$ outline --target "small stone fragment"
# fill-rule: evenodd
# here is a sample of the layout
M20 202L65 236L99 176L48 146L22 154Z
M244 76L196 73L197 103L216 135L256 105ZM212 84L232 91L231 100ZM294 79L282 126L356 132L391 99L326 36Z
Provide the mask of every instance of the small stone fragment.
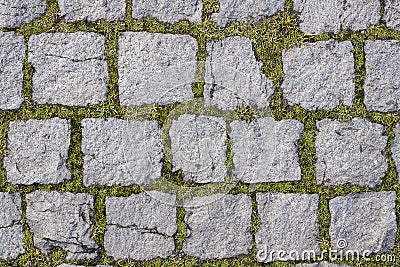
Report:
M396 192L392 191L384 191L380 192L370 192L357 194L353 193L345 196L339 196L329 201L329 208L331 216L331 224L330 228L331 244L334 249L346 251L349 250L362 252L368 250L373 254L387 252L393 249L397 230L395 208L396 196Z
M185 114L173 121L172 125L169 131L171 141L172 163L174 167L174 171L181 169L185 176L185 181L192 181L198 183L223 182L226 177L227 169L225 165L226 155L226 124L223 118L211 116L189 114Z
M287 99L289 105L293 105L297 104L308 110L326 109L329 110L336 108L341 103L350 107L353 101L355 92L354 75L354 57L352 53L353 48L350 41L338 42L333 40L302 44L300 47L295 47L288 50L284 50L282 54L283 65L283 69L285 76L282 85L284 99Z
M93 196L82 193L77 194L67 193L60 193L56 191L35 191L26 195L27 203L27 222L32 233L35 246L47 255L56 248L60 248L67 252L66 260L73 260L92 259L96 257L98 246L92 238L93 226L92 227L93 213Z
M316 176L318 184L331 186L342 185L357 185L361 186L374 187L380 184L385 173L388 167L387 159L385 157L385 149L387 144L388 138L385 134L385 126L370 122L364 119L356 118L351 121L345 122L340 122L329 119L325 119L317 122L316 151Z
M205 107L216 107L222 110L234 110L243 106L250 106L251 108L260 110L269 108L269 99L274 91L273 82L265 77L262 71L262 63L256 60L250 39L243 37L229 37L221 41L216 42L212 41L207 44L207 48L208 56L206 60L206 66L204 92Z
M67 165L68 154L70 142L70 138L71 126L68 120L57 118L51 118L53 119L41 120L30 119L26 121L14 121L10 122L8 134L7 145L8 152L4 160L4 164L7 174L7 180L11 183L28 185L37 183L42 184L56 184L71 179L71 174Z
M214 258L220 259L233 257L249 254L252 247L252 238L250 230L251 224L252 205L251 198L245 194L231 195L219 194L205 197L196 197L186 202L185 207L186 213L185 218L185 222L188 226L188 236L183 246L183 253L189 256L200 258L202 260Z
M81 20L88 21L94 21L102 19L111 21L116 20L123 20L125 16L125 12L126 6L124 0L75 0L71 1L65 0L58 0L58 3L63 20L70 22Z
M20 26L24 23L30 23L41 16L45 14L47 10L46 0L2 0L0 7L0 28L16 28Z

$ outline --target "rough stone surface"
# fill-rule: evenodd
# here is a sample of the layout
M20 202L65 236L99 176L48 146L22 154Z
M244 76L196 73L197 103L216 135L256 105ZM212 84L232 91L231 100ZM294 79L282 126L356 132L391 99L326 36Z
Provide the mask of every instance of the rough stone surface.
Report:
M185 114L173 121L172 125L169 131L171 141L172 163L174 167L174 171L181 169L185 175L184 180L200 183L219 182L223 182L226 176L227 170L225 165L226 155L226 124L223 118L211 116L189 114Z
M400 30L400 1L398 0L386 0L384 1L385 9L383 17L383 18L386 22L387 27L392 29L399 30Z
M119 38L119 90L121 105L131 105L158 104L165 105L177 102L183 102L193 98L192 85L195 80L196 72L197 59L196 55L198 48L196 40L192 36L141 32L124 32Z
M364 84L364 102L368 111L379 111L383 112L398 111L400 110L400 79L399 75L400 67L400 41L388 40L377 40L375 41L366 41L365 46L365 60L366 74Z
M21 222L21 199L19 194L12 194L0 192L0 207L1 205L0 214L0 259L3 260L10 259L14 259L25 252L24 246L22 241L24 236L22 227Z
M283 255L282 259L289 257L289 253L294 250L299 252L300 256L303 251L313 250L317 256L320 252L319 244L317 240L319 233L317 214L319 197L317 194L306 194L262 193L257 193L256 197L258 206L258 213L260 217L260 227L256 235L257 250L263 249L267 251L285 251L286 255ZM276 261L276 254L272 254L263 260L257 259L263 262Z
M58 267L86 267L83 265L76 265L64 264L60 264L62 265L58 265ZM97 265L94 267L111 267L113 266L105 265Z
M58 0L58 4L60 9L61 15L65 21L70 22L80 20L90 21L94 21L102 19L107 20L123 20L125 16L126 5L124 0L75 0L71 1L65 0Z
M4 159L4 164L7 174L7 181L16 184L23 184L27 185L36 183L43 184L56 184L70 179L71 175L67 165L68 152L70 143L70 138L71 126L68 120L56 118L45 120L36 120L32 119L25 121L14 121L10 122L7 142L8 153Z
M161 131L156 121L140 121L116 119L112 118L110 119L85 119L81 122L83 127L82 134L82 151L84 154L84 162L83 181L86 186L95 185L127 185L136 184L143 185L160 178L162 165L163 153L163 149L161 139Z
M66 251L67 255L66 260L90 259L96 257L98 246L92 238L93 200L91 195L81 193L79 194L40 191L35 191L26 195L27 207L27 222L32 233L35 246L40 249L43 253L47 254L57 247L61 248Z
M354 0L350 1L344 0L293 0L293 7L294 11L299 13L300 25L301 30L307 34L320 34L326 32L330 32L337 33L343 30L348 30L357 31L365 29L371 25L376 25L379 23L380 15L380 0Z
M31 36L28 43L29 51L28 59L35 69L33 76L33 85L32 92L33 100L40 104L60 104L70 106L84 106L98 103L107 100L107 88L106 84L108 77L108 69L104 54L105 50L105 37L97 33L81 32L75 33L45 33Z
M244 194L229 195L218 194L206 197L197 197L187 202L185 206L186 213L185 217L185 221L188 226L188 236L183 246L183 253L187 255L205 259L216 258L220 259L233 257L250 253L252 246L252 238L250 230L251 224L252 203L250 197ZM201 204L205 202L210 202L207 204Z
M12 32L0 32L0 67L1 71L0 76L0 110L11 109L17 109L21 106L23 99L21 95L23 78L22 65L25 54L24 36Z
M351 107L355 92L354 75L354 57L352 53L353 46L350 41L339 42L332 40L313 43L309 43L283 51L282 55L283 59L283 69L285 76L282 85L283 95L290 105L298 104L306 109L312 110L321 109L333 109L342 103Z
M381 192L370 192L358 194L351 194L344 196L339 196L329 201L329 208L331 216L331 224L330 228L331 244L334 249L338 249L362 251L368 250L374 253L386 252L393 249L397 230L395 209L396 195L395 191L385 191Z
M348 265L347 265L328 263L330 262L318 262L316 263L309 263L311 264L301 263L294 266L295 267L352 267Z
M192 23L201 22L202 18L202 0L184 0L186 1L178 0L132 0L132 18L136 19L151 18L155 18L162 22L175 23L181 20L187 20Z
M157 257L166 258L174 253L175 246L173 236L177 232L176 217L176 207L158 200L145 192L127 197L106 197L106 206L107 228L105 233L104 242L105 249L108 255L116 259L150 260ZM168 203L175 202L175 196L159 193L161 198L169 198Z
M271 16L276 14L284 9L285 1L283 0L274 0L270 1L256 0L219 0L219 12L211 15L212 19L216 20L218 26L225 27L229 23L236 21L243 22L259 22L266 17Z
M221 41L215 42L213 41L207 44L207 48L208 56L206 60L206 66L204 92L204 100L207 107L213 106L223 110L233 110L244 105L249 106L255 109L267 109L269 104L269 99L273 93L274 89L272 81L266 78L261 69L262 63L257 61L254 54L251 41L247 38L243 37L229 37Z
M41 16L44 15L47 10L46 0L2 0L0 7L0 27L16 28L20 26L24 23L30 23Z
M399 183L400 181L400 123L398 123L395 128L394 131L395 135L395 139L394 142L391 147L392 157L394 161L396 166L397 172L399 175Z
M288 120L276 121L272 118L260 118L248 123L241 121L235 121L230 124L232 130L230 134L233 154L234 172L235 176L240 180L246 183L251 183L272 182L301 180L301 173L298 154L297 143L301 136L303 124L295 120Z
M373 187L380 184L388 166L385 156L385 150L388 138L385 134L385 126L370 122L364 119L356 118L351 121L345 122L340 122L329 119L325 119L317 122L316 151L317 162L316 163L316 172L317 184L330 186L335 185L355 185Z

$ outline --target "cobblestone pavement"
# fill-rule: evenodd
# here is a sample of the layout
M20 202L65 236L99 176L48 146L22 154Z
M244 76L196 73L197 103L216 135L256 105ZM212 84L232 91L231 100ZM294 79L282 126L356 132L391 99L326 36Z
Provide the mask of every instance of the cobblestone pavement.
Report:
M104 266L286 266L299 267L400 266L400 139L400 0L68 0L2 0L0 7L0 266Z

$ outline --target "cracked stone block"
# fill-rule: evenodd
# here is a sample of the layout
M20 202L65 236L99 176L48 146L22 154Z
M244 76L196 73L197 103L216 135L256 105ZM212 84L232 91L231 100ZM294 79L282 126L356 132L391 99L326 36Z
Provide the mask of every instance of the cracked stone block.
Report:
M134 194L128 197L106 197L106 208L107 226L104 238L104 246L108 255L116 259L150 260L158 257L162 258L166 258L172 255L175 249L174 239L173 237L177 231L176 216L176 205L170 205L176 202L176 197L173 195L152 191L150 194L147 192L139 194Z
M0 27L11 28L16 28L20 26L25 23L30 23L41 16L45 14L47 10L46 0L3 0L0 5Z
M301 172L299 163L298 148L297 142L300 139L303 128L303 124L295 120L288 120L276 121L272 118L259 118L249 123L242 121L233 121L230 125L232 129L230 135L233 153L234 175L241 181L248 183L277 182L282 181L296 181L301 180Z
M107 100L107 91L108 69L104 54L105 50L105 37L99 34L87 32L77 32L75 33L45 33L31 36L28 44L29 52L28 59L35 69L33 76L32 96L34 101L40 104L59 104L69 106L84 106L96 104Z
M0 67L1 71L0 76L0 110L11 109L18 109L23 102L22 93L23 74L22 70L23 66L23 61L25 54L24 36L11 32L0 32Z
M365 97L364 102L368 111L373 111L388 112L400 110L400 79L398 74L400 70L400 41L388 40L367 41L365 43L365 60L366 74L364 84L364 91Z
M296 194L274 193L257 193L256 197L260 219L260 226L255 238L258 251L263 250L266 254L261 258L257 256L258 262L269 262L276 261L277 253L270 253L273 251L284 251L280 260L284 261L289 259L290 251L297 251L301 257L303 251L313 251L317 256L320 252L320 248L317 240L319 233L318 220L317 215L319 199L318 194Z
M26 210L27 218L27 222L32 233L35 246L47 255L55 248L60 248L67 252L66 260L71 260L94 259L97 255L97 250L99 247L92 238L93 228L92 224L93 216L93 198L91 195L82 193L76 194L68 193L62 193L55 191L36 191L26 195L27 206Z
M161 22L171 23L175 23L183 20L187 20L192 23L197 23L202 21L202 0L187 0L183 1L179 0L132 0L132 19L156 18Z
M89 21L94 21L102 19L111 21L116 20L123 20L125 16L126 5L124 0L62 0L58 0L58 4L60 9L61 14L60 14L64 21L71 22L80 20Z
M385 0L384 3L385 10L383 15L383 19L386 21L386 26L391 29L400 30L400 1L398 0Z
M196 197L190 200L186 200L184 204L186 213L185 218L185 222L188 227L187 236L182 250L185 255L197 257L202 260L214 258L221 259L234 257L249 254L252 247L251 225L252 203L251 198L244 194L231 195L223 194L217 194L204 197Z
M254 22L258 23L267 17L277 14L279 11L283 11L285 3L285 0L275 0L269 1L255 0L219 0L219 12L211 15L211 18L216 21L218 26L225 27L229 23L236 21L248 23L249 22Z
M339 264L335 264L327 262L318 262L316 263L308 263L310 264L302 263L298 264L293 267L352 267L348 265Z
M208 56L206 60L205 82L204 89L204 99L206 107L216 107L223 110L234 110L243 106L249 106L255 109L265 109L269 107L269 99L274 91L273 82L265 77L262 71L262 63L256 60L250 39L243 37L229 37L221 41L216 42L212 41L207 44L207 48Z
M317 184L330 186L343 185L356 185L370 187L375 187L381 183L387 169L388 165L385 155L385 149L387 144L388 138L385 134L386 127L376 123L372 123L364 119L356 118L351 121L345 122L336 121L329 119L325 119L317 122L316 149L316 174Z
M307 34L312 35L320 34L328 32L338 33L345 30L358 31L365 29L372 25L376 25L379 23L380 15L380 0L354 0L350 1L346 0L293 0L293 10L299 14L300 26L301 30Z
M69 120L57 118L51 118L53 119L41 120L30 119L25 121L14 121L10 122L7 142L7 154L4 160L4 166L6 170L8 183L19 184L29 185L38 183L41 184L57 184L70 179L71 175L67 163L70 140L71 127Z
M182 170L185 176L183 180L199 183L223 182L227 174L227 169L225 165L226 157L226 124L223 118L211 116L190 114L185 114L180 116L177 120L174 120L170 129L169 134L171 141L171 147L173 171Z
M24 235L21 222L22 211L21 210L21 199L19 194L13 194L2 192L0 192L0 204L2 208L0 210L0 259L5 260L16 259L17 257L25 252L23 241Z
M193 98L192 85L195 81L197 64L197 53L198 47L197 42L193 37L186 35L182 35L140 32L124 32L119 38L119 56L118 63L119 67L118 71L119 75L119 93L121 104L125 106L134 105L138 106L148 104L156 104L165 105L177 102L183 102Z
M393 249L397 230L395 208L396 196L396 192L392 191L384 191L380 192L354 193L344 196L336 197L329 201L329 208L331 216L331 224L330 228L331 244L334 249L347 251L350 250L362 252L368 250L372 253L380 253L387 252Z
M161 173L163 154L163 148L161 140L161 129L156 121L143 121L125 120L112 118L110 119L86 119L82 120L82 151L84 155L84 160L83 181L85 186L100 185L128 185L137 184L142 185L147 184L161 177Z
M293 105L297 104L308 110L326 109L330 110L335 108L341 103L350 107L353 101L355 92L354 75L354 57L352 53L353 47L350 41L338 42L334 40L328 41L321 41L313 43L309 43L283 51L282 56L283 62L284 80L282 84L283 94L289 105Z

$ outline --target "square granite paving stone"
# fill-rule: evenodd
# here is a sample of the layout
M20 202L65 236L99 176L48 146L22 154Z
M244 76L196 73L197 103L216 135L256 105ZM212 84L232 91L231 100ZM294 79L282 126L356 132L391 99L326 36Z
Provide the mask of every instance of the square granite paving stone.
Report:
M69 120L57 118L52 119L42 120L31 119L24 121L11 121L9 125L7 144L7 153L4 159L4 165L7 175L7 181L13 184L21 184L25 185L38 184L57 184L68 180L72 177L67 162L70 142L71 126Z
M299 14L300 26L301 30L307 34L320 34L328 32L332 32L336 34L344 30L358 31L366 29L372 25L378 25L380 17L380 0L354 0L350 1L344 0L293 0L293 10Z
M400 30L400 0L385 0L384 3L384 9L383 20L385 20L386 24L387 27L391 29Z
M0 214L0 260L4 260L15 259L22 254L25 253L25 250L23 242L24 235L22 226L21 222L22 218L21 203L21 198L19 194L12 194L4 192L0 192L0 207L1 205Z
M257 193L256 197L258 208L258 212L260 219L260 225L255 237L258 251L263 250L269 252L265 259L259 260L261 262L268 262L277 261L276 257L277 253L273 254L268 254L274 250L275 252L282 251L286 253L281 259L288 258L291 251L298 251L300 256L305 251L314 251L316 255L319 255L320 249L318 241L319 230L317 214L318 210L319 194L296 194L274 193Z
M174 236L177 230L176 217L176 205L171 203L176 203L176 197L173 195L152 191L150 194L146 192L138 194L134 194L128 197L106 197L106 209L107 225L104 238L104 245L107 255L117 259L148 260L156 258L166 258L172 255L175 249Z
M173 171L182 170L184 174L184 180L199 183L223 182L227 175L227 168L225 164L226 158L226 142L227 138L226 131L226 123L223 118L219 117L202 115L188 114L183 114L178 119L173 121L169 133L171 143L171 147Z
M368 111L391 112L400 110L400 79L399 75L400 69L400 41L392 40L377 40L373 41L367 40L365 43L365 62L366 74L364 84L364 102Z
M385 134L386 127L377 123L373 123L361 118L356 118L350 121L342 122L329 119L324 119L317 122L316 147L316 177L318 185L332 186L345 185L357 185L367 187L373 187L377 186L381 183L387 169L388 165L385 153L388 138Z
M141 32L123 32L118 40L119 46L118 70L119 76L119 93L121 105L126 106L134 105L137 106L149 104L156 104L165 105L178 102L183 102L193 98L192 85L195 81L196 73L198 44L194 38L188 35L168 34Z
M78 32L74 33L44 33L37 35L33 35L29 38L28 47L29 51L28 56L28 60L32 65L35 70L33 74L32 87L32 96L34 101L40 104L59 104L69 106L84 106L96 104L106 101L108 92L107 90L108 70L105 54L105 36L96 33L88 32Z
M102 19L111 21L120 20L124 20L125 16L125 12L126 6L125 0L62 0L58 0L58 4L60 9L60 15L64 21L69 22L77 21L81 20L88 21L94 21Z
M184 243L182 251L185 255L196 257L202 260L230 258L242 255L246 255L250 253L252 247L251 224L252 205L251 198L244 194L231 195L229 194L218 194L204 197L196 197L190 200L184 201L184 208L186 212L184 220L188 228L187 233L187 237Z
M83 182L85 186L90 186L105 185L109 186L116 185L121 185L125 186L134 184L143 185L148 184L161 177L161 173L163 154L163 146L161 140L161 129L156 121L144 121L126 120L113 118L107 119L100 119L90 118L82 120L82 151L84 155L83 176Z
M330 40L311 43L307 43L300 46L291 48L282 52L284 79L282 85L284 99L287 100L289 105L293 105L297 104L308 110L313 110L322 109L331 110L337 107L341 103L348 106L352 105L355 93L354 74L354 57L352 53L353 47L350 41L338 42L335 40Z
M0 7L0 28L16 28L20 26L25 23L30 23L37 19L45 14L48 9L47 5L46 0L2 0Z
M203 7L202 0L184 0L186 1L178 0L132 0L132 19L156 18L161 22L172 23L176 23L182 20L187 20L192 23L198 23L202 21L202 9Z
M219 12L211 15L211 18L216 21L218 26L225 27L227 24L235 21L247 23L251 22L255 22L257 23L269 16L276 15L279 11L283 11L285 3L285 0L272 0L268 1L260 0L219 0Z
M23 103L22 93L23 75L22 68L23 70L23 60L25 56L25 50L24 37L21 35L14 32L0 32L0 67L1 71L0 78L0 110L11 109L18 109Z
M282 181L297 181L301 180L301 171L299 163L298 148L297 143L301 136L302 131L304 127L303 124L295 120L288 120L276 121L272 118L259 118L249 123L242 121L234 121L230 124L231 128L230 139L231 139L234 169L234 175L241 181L248 183L277 182Z
M205 107L215 107L222 110L234 110L243 106L248 106L258 110L266 110L269 106L269 100L274 91L273 82L266 77L262 70L262 63L256 60L253 50L251 40L245 37L239 37L229 37L221 41L216 42L212 41L208 43L206 48L208 53L206 63L204 93Z
M333 249L343 249L343 251L350 250L362 252L368 250L373 254L387 252L393 249L397 230L395 205L396 201L396 192L392 191L382 191L380 192L354 193L344 196L336 197L329 201L329 208L331 216L331 222L329 231L331 239L331 245Z
M92 259L96 257L99 246L92 238L93 228L93 215L94 211L93 202L93 196L83 193L73 194L68 192L62 193L55 191L36 191L26 195L26 199L27 205L26 209L27 223L32 234L35 247L41 250L41 252L47 255L56 248L60 248L67 252L66 260L75 260Z

